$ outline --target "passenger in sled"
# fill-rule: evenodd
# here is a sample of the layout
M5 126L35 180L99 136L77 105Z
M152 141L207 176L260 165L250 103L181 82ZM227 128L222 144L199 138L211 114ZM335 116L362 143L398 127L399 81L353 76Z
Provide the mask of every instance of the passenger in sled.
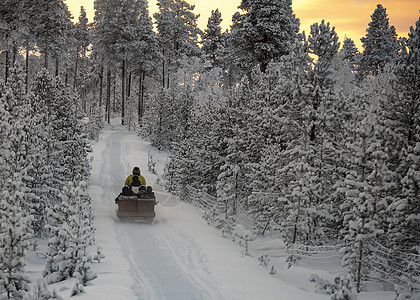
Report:
M154 193L152 192L152 188L153 187L149 186L146 187L146 182L145 178L141 175L139 167L134 167L132 173L126 178L124 188L123 186L122 192L119 196L123 195L124 196L139 196L145 194L150 198L154 198ZM118 203L118 196L115 202Z

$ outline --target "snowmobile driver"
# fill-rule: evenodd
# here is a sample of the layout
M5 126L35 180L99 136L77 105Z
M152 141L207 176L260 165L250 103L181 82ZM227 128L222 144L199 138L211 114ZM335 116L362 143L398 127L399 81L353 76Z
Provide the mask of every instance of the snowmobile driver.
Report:
M125 185L132 185L133 181L133 176L138 177L138 181L139 180L141 185L145 186L146 185L146 181L144 177L141 174L140 176L140 171L139 167L134 167L132 172L133 173L129 175L125 181Z

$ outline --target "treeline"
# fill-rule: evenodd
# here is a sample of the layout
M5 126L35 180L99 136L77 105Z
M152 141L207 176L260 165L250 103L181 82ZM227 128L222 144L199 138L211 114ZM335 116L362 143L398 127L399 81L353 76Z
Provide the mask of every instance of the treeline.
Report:
M102 111L93 104L88 104L84 93L88 88L80 83L80 73L75 69L77 65L87 66L86 48L80 51L72 70L68 67L71 53L77 54L66 42L64 34L70 34L72 28L79 32L69 20L70 15L61 1L3 1L0 5L0 45L3 70L0 80L0 141L1 145L0 176L0 299L61 299L57 292L49 290L47 284L58 282L73 277L77 278L73 294L81 293L85 284L97 276L91 270L92 257L87 251L94 243L94 229L92 223L93 218L88 187L90 172L90 163L88 159L89 141L98 137L103 119L99 119ZM40 256L46 264L40 278L35 282L31 282L25 268L28 254Z
M243 15L237 15L226 43L222 48L228 55L209 56L231 59L232 69L220 64L218 73L211 63L191 59L185 64L180 64L178 84L170 85L154 102L161 107L150 122L150 136L155 145L170 149L173 155L167 166L168 189L182 195L185 186L191 186L216 197L225 207L224 213L216 212L212 221L226 231L233 231L239 208L244 208L256 220L254 233L260 233L274 219L287 244L324 245L342 244L342 263L352 274L359 292L365 280L390 280L378 275L378 269L391 277L407 278L405 288L419 289L420 243L419 103L420 87L420 20L410 29L409 38L397 38L395 28L389 25L385 8L379 4L373 14L366 35L362 40L364 52L358 52L353 41L347 38L341 48L335 29L324 21L312 25L309 35L286 31L297 26L291 10L268 8L256 1L248 8L243 0ZM285 40L277 46L272 38L273 25L262 30L266 15L277 20L276 32ZM389 258L379 261L377 254L387 248ZM264 50L286 46L283 52L267 51L274 56L265 55ZM282 0L278 5L291 4Z
M88 252L88 247L94 244L92 220L91 200L88 191L88 184L90 169L87 153L89 149L87 131L93 128L91 122L82 123L80 113L77 109L79 98L57 77L53 77L44 69L34 77L28 92L26 88L24 72L18 61L9 70L7 83L0 83L0 108L2 156L0 162L0 225L0 297L19 299L59 299L57 294L48 290L46 283L52 283L75 277L79 279L74 292L79 293L87 282L95 277L90 267L92 259ZM32 284L25 272L26 256L29 251L43 253L46 263L42 278ZM46 247L38 247L46 243Z

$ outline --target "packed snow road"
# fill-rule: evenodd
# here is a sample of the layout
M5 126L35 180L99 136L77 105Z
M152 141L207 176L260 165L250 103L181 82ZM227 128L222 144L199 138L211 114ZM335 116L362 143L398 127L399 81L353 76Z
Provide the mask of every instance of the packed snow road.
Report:
M101 295L101 299L135 299L158 300L169 299L173 300L212 299L279 299L279 295L293 295L293 299L323 299L291 286L269 275L266 269L259 266L257 259L241 255L242 248L223 238L219 231L207 225L201 217L202 213L192 206L181 201L167 193L155 182L158 177L147 170L148 158L151 154L155 163L157 174L162 174L167 158L167 154L155 150L146 142L139 139L135 133L130 133L121 128L108 127L103 133L99 142L94 145L91 182L91 193L97 231L97 245L102 247L105 258L102 263L96 265L97 278L87 292L86 297L93 294ZM116 206L114 200L120 192L126 178L134 166L139 166L148 184L154 187L159 204L155 207L156 217L153 224L135 222L119 223L115 214Z
M115 222L115 229L118 243L124 256L128 261L130 268L130 274L133 279L132 291L136 299L220 299L224 297L217 294L216 283L212 281L206 268L205 260L201 249L188 235L178 230L165 220L165 210L155 207L158 215L153 224L135 222L121 223ZM125 131L114 131L107 138L107 145L102 154L103 162L100 169L101 178L99 183L103 191L102 203L107 206L113 218L116 207L113 201L121 190L125 179L134 166L139 166L148 184L152 185L157 176L147 173L148 148L147 144L139 142L133 150L133 139L137 140L136 135ZM162 195L167 198L163 205L172 206L178 203L170 203L178 200L174 197L170 198L168 194L157 192L157 198ZM137 157L133 152L140 152Z

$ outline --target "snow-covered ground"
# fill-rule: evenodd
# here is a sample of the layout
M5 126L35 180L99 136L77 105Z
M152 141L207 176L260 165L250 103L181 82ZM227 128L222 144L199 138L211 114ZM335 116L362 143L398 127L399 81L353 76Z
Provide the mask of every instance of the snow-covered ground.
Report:
M155 300L226 299L285 299L304 300L329 299L330 296L316 293L314 283L309 282L310 274L316 274L325 279L332 280L340 268L334 264L325 268L327 264L323 263L324 268L293 266L290 270L286 268L284 245L281 240L269 236L263 237L249 243L249 255L244 255L244 248L223 237L220 231L207 225L206 221L202 219L202 212L190 204L181 201L176 197L164 192L160 186L155 184L157 176L147 171L148 153L153 154L158 174L162 174L168 154L154 149L147 142L140 139L135 133L127 131L120 126L107 126L103 132L99 141L94 145L91 182L91 192L95 217L96 242L106 257L99 263L93 263L93 269L99 276L85 288L86 293L76 297L86 299L140 299ZM157 215L153 224L137 223L120 223L116 220L114 199L119 194L125 179L134 166L139 166L148 184L154 187L159 203L155 209ZM61 297L68 299L75 280L67 281L49 286L51 290L56 289ZM370 292L360 294L358 299L373 299L390 300L396 296L391 292ZM276 274L270 275L269 268L261 265L258 259L263 253L269 256L271 265L275 266ZM28 260L29 273L35 273L37 258L32 256Z

